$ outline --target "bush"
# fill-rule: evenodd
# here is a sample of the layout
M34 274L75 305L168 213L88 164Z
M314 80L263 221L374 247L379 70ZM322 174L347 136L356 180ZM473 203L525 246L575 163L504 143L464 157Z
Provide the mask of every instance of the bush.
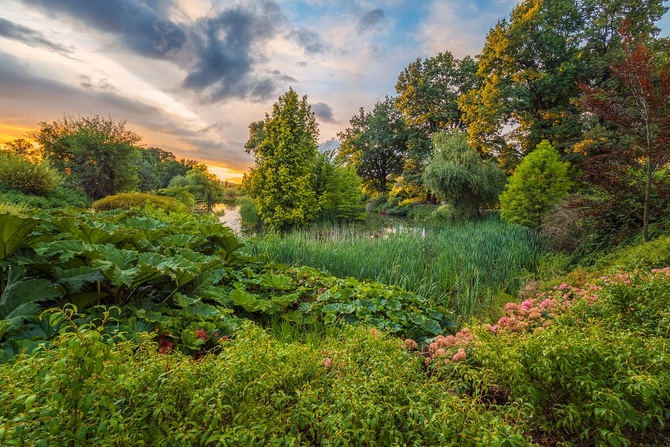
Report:
M94 211L98 211L120 209L128 210L134 208L143 208L150 205L157 208L172 212L188 212L188 208L181 202L174 198L143 193L123 193L106 197L93 203L92 207Z
M25 194L31 194L41 196L46 196L53 192L61 183L61 179L57 172L55 171L45 162L34 163L22 157L7 153L0 153L0 183L5 185L8 188L16 190Z
M516 169L500 197L501 213L501 218L510 222L519 224L534 228L538 227L547 213L567 195L571 186L571 182L568 177L568 163L560 162L560 154L545 140L538 145L536 150L526 156Z
M32 194L26 194L16 190L0 187L0 201L21 205L42 210L48 210L58 208L70 207L81 208L89 208L91 204L91 200L82 192L63 186L59 186L47 196L40 196Z
M247 197L243 197L240 202L240 215L243 225L247 227L258 227L260 220L256 206L253 200Z

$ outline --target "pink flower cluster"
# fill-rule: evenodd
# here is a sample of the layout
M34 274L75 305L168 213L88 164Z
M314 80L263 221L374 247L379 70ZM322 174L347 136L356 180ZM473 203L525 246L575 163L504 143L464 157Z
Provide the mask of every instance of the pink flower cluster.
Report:
M651 270L651 273L654 274L659 273L663 273L666 275L670 275L670 267L667 267L663 268L656 268Z
M602 276L601 279L604 285L620 284L627 285L631 285L631 278L629 274L625 272L619 272L621 273L612 274L608 276ZM651 272L654 273L654 270L661 270L659 269L655 269Z
M568 308L576 299L586 299L590 304L597 300L596 292L601 287L593 285L586 288L580 288L564 283L549 291L537 294L535 298L525 300L519 304L510 302L505 305L505 314L495 325L485 324L484 328L494 333L520 333L531 332L538 333L551 324L551 319L558 313Z
M439 359L444 359L444 363L463 361L467 356L466 348L473 339L473 335L468 328L463 328L458 334L445 336L439 334L428 347L427 357L425 361L427 366L433 361Z

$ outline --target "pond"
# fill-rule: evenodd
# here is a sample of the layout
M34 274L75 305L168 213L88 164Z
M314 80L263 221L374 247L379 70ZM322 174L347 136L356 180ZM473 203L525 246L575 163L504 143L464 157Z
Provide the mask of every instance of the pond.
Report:
M236 235L239 236L242 234L242 222L240 212L240 205L226 205L220 204L214 208L214 211L217 212L223 211L225 213L218 219L221 223L231 228Z

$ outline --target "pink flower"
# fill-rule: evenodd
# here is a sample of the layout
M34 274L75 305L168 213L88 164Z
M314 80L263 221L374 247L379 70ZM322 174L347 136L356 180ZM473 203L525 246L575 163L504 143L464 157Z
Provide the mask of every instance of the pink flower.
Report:
M528 299L526 300L524 300L521 304L521 308L525 310L529 310L533 307L533 303L532 300Z
M446 354L446 353L445 349L441 348L439 350L438 348L436 352L435 353L435 357L441 356L445 356Z
M568 284L564 283L563 283L558 287L560 291L561 290L564 290L569 287Z
M452 361L457 362L465 359L466 357L466 352L464 348L460 348L456 354L452 357Z
M509 325L512 320L509 317L505 316L501 318L500 318L498 322L498 325L501 326L505 326Z
M507 313L513 312L517 310L518 308L517 304L515 303L510 302L506 304L505 304L504 308Z
M330 357L327 357L324 361L323 363L324 367L326 370L327 372L330 368L330 367L332 360Z

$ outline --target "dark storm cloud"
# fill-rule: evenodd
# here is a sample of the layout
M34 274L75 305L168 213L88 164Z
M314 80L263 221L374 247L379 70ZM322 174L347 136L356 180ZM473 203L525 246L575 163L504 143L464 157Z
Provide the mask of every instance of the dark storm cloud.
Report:
M304 28L294 30L290 33L290 37L308 54L315 54L324 53L325 49L325 46L319 34L311 30Z
M359 20L358 25L358 29L360 33L364 33L371 30L379 25L383 22L385 18L385 14L383 10L377 8L368 12L362 16Z
M71 17L84 24L105 32L114 34L131 50L145 56L154 57L163 57L182 48L186 40L186 32L177 24L167 19L164 15L170 2L158 2L154 0L143 1L139 0L57 0L22 0L26 4L38 7L48 13L57 13Z
M30 28L24 26L10 21L0 17L0 36L22 42L33 47L42 47L51 51L67 55L67 54L71 53L71 48L52 42L45 38L43 34Z
M328 104L323 103L319 102L314 104L311 106L312 110L317 118L323 121L332 123L335 122L332 109Z
M275 36L288 26L288 21L277 4L268 0L225 9L216 15L198 20L192 27L193 60L190 71L183 82L184 88L200 92L204 91L203 99L208 102L216 102L230 98L248 98L256 100L268 99L274 95L281 80L274 77L259 78L252 73L256 61L262 58L262 54L255 54L255 44L265 41Z

